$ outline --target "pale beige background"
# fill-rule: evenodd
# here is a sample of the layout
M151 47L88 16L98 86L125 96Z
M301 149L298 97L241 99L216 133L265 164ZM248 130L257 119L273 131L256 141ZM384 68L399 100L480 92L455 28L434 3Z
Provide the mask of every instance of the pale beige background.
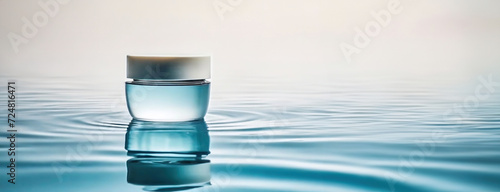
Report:
M0 75L18 76L99 76L106 75L111 79L124 79L126 54L189 54L208 53L214 56L214 76L299 76L330 71L338 75L357 75L362 76L376 74L382 75L421 76L430 75L471 77L490 72L498 72L500 67L500 1L494 0L471 1L467 0L423 0L419 1L401 0L402 12L394 16L389 26L385 27L360 54L354 56L352 64L347 63L339 47L341 42L352 43L355 27L363 27L373 19L369 12L387 8L388 0L244 0L231 11L226 12L222 21L213 6L214 0L151 0L143 1L121 0L73 0L62 6L55 17L50 17L47 25L39 28L38 33L25 44L19 45L19 52L15 53L8 38L9 32L21 34L23 16L31 20L34 14L42 10L38 3L48 0L1 0L0 5ZM227 4L226 0L218 0Z

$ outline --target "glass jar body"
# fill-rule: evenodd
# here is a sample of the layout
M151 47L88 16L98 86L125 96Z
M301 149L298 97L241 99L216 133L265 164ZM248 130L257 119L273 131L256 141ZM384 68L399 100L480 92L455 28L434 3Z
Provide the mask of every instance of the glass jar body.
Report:
M148 80L135 80L126 82L126 97L128 109L130 114L134 119L150 121L163 121L168 122L197 120L203 118L207 112L210 94L210 82L206 80L188 80L180 81Z

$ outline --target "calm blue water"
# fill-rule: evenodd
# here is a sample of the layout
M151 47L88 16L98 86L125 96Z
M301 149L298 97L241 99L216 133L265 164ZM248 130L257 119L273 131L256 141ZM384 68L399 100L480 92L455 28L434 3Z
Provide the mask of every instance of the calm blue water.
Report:
M161 189L167 191L183 190L192 191L465 191L498 191L500 186L500 86L479 89L479 99L475 93L478 86L483 86L478 78L460 79L437 77L407 78L373 77L358 78L350 77L332 79L327 75L306 79L281 79L262 77L213 79L211 103L205 121L175 124L152 124L132 120L128 113L124 94L125 83L121 80L103 80L99 78L51 77L28 78L18 77L2 77L0 83L0 103L7 103L6 83L8 79L16 80L17 107L16 114L18 130L16 144L16 185L10 184L6 172L8 143L6 129L7 110L0 109L2 120L0 145L0 188L2 192L45 191L61 192L72 191L112 191L123 192Z

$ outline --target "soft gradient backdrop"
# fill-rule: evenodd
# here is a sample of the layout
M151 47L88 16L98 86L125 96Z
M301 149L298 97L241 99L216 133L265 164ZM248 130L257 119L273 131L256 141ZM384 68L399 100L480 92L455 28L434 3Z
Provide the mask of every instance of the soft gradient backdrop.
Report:
M473 78L480 74L499 70L500 52L500 2L495 0L465 1L448 0L436 1L429 0L415 1L401 0L402 13L393 16L389 25L382 30L360 54L354 54L352 63L347 63L339 45L343 42L352 44L356 27L364 28L367 23L374 20L369 12L387 9L389 0L359 0L355 1L323 0L243 0L234 6L225 0L184 0L173 1L151 0L138 2L130 0L85 1L73 0L60 5L54 17L49 17L46 25L38 28L38 32L24 44L20 44L18 54L14 51L8 37L9 33L22 34L23 17L31 21L35 14L43 10L39 4L49 0L1 0L0 8L0 75L19 76L107 76L111 79L125 79L126 54L189 54L208 53L214 56L214 72L215 78L229 74L239 76L258 75L297 76L301 74L329 70L342 74L363 76L373 74L458 76ZM220 17L214 5L218 1L230 7Z

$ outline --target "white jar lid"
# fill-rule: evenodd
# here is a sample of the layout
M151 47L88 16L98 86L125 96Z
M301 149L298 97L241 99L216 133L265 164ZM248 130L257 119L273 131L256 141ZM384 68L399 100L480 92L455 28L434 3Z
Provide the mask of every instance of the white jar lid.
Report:
M210 79L211 73L210 65L211 63L211 56L149 56L127 55L127 78L136 79L148 79L153 80L157 79L170 80L193 80Z

